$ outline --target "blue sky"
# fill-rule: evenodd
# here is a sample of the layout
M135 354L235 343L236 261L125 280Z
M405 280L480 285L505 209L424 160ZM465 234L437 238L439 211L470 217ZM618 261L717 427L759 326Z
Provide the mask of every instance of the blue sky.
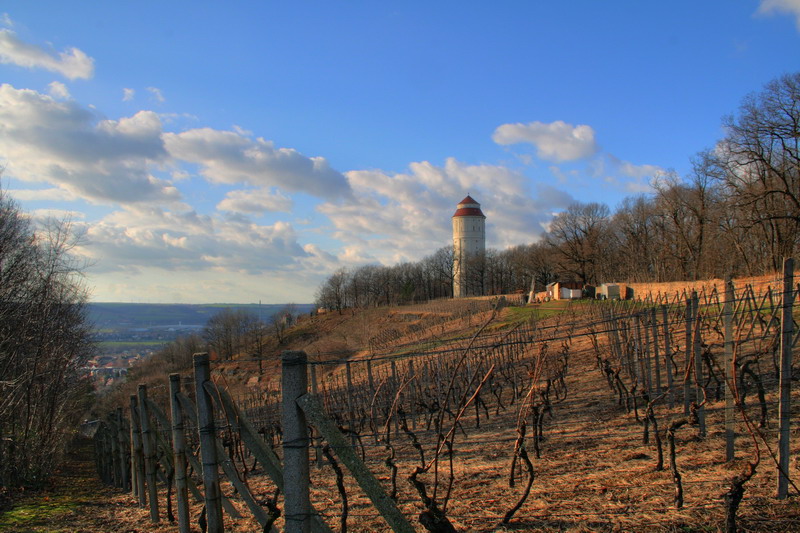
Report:
M780 75L800 70L800 0L736 0L657 2L311 2L4 2L0 3L0 159L3 188L36 218L68 218L83 237L75 252L91 263L85 276L95 301L172 302L311 302L320 283L337 268L420 259L449 244L454 205L470 192L487 214L487 246L499 248L537 241L549 219L575 201L601 201L613 208L626 196L649 192L652 179L669 170L685 176L694 153L712 147L722 135L721 117L735 112L744 97Z

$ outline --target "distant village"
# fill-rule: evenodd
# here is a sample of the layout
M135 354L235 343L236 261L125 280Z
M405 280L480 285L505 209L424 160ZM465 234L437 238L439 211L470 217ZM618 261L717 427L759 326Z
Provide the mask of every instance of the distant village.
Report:
M98 347L98 353L88 360L84 370L91 375L97 389L101 389L112 385L127 374L129 368L138 362L150 356L165 344L181 336L199 332L203 329L203 325L189 325L180 324L164 326L107 328L96 333L94 338Z

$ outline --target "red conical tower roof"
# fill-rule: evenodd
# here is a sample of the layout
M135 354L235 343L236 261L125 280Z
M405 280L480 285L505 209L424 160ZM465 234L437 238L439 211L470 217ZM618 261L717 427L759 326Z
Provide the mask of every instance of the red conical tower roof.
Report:
M457 206L457 210L452 217L467 217L469 216L486 218L480 208L480 204L476 201L468 194Z

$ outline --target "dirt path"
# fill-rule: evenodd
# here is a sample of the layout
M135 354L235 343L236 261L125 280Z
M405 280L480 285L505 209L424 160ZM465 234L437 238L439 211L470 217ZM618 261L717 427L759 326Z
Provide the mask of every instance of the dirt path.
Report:
M45 490L33 492L16 501L13 507L0 514L0 532L27 533L96 533L117 532L134 533L154 531L143 511L137 508L134 499L127 493L103 485L95 474L91 440L78 441L68 456L65 467L55 475L51 486Z

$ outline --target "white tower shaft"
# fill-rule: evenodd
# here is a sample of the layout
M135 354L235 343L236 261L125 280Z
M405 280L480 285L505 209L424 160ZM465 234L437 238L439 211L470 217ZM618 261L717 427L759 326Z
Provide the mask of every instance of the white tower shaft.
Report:
M452 216L454 261L453 268L453 294L455 298L481 294L483 284L480 279L481 273L476 270L477 262L485 252L485 217L480 208L480 204L468 196L457 205L456 213Z

